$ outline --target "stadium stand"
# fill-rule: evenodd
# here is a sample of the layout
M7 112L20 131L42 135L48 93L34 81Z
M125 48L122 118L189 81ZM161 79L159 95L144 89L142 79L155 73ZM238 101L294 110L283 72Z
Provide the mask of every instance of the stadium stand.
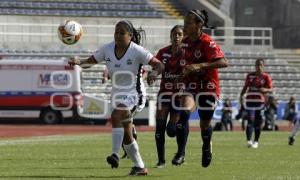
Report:
M162 18L169 18L180 17L180 14L175 7L183 7L177 5L176 1L170 1L170 3L162 0L158 1L138 0L92 0L84 1L80 0L72 1L67 0L61 1L54 0L48 1L42 0L28 1L8 0L10 1L3 0L5 1L1 1L0 8L0 14L5 15L27 15L50 16L72 16L91 17L95 16L102 17L129 17Z

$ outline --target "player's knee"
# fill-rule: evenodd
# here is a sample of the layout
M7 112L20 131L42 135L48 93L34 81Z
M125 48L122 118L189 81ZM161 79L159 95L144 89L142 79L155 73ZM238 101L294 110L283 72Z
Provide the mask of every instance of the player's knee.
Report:
M176 135L176 123L172 122L169 122L167 125L167 135L170 137L175 137Z
M111 115L111 117L113 122L120 122L127 118L129 115L128 111L124 110L120 110L114 109Z

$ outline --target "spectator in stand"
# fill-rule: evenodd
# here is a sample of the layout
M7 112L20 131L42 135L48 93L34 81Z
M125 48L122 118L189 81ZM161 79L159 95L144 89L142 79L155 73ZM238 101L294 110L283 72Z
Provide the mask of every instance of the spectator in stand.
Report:
M245 109L243 104L241 104L240 107L239 111L237 115L235 117L236 120L241 120L241 127L243 131L245 130L245 126L246 126L248 120L247 119L248 117L246 109Z
M230 130L231 131L233 130L232 115L232 105L230 100L229 99L225 99L224 104L223 102L222 114L221 121L222 125L225 129L226 131Z
M299 112L297 116L296 114L296 117L294 121L294 125L291 133L289 137L289 141L288 143L289 145L293 145L295 141L295 138L299 130L300 126L300 114Z
M277 103L276 99L272 96L269 96L266 104L264 113L265 117L265 121L264 125L263 130L271 130L273 131L277 129L276 126L275 122L277 111Z
M289 129L293 128L292 127L292 125L295 120L297 114L297 110L295 97L292 96L287 104L285 108L283 120L284 119L289 121Z

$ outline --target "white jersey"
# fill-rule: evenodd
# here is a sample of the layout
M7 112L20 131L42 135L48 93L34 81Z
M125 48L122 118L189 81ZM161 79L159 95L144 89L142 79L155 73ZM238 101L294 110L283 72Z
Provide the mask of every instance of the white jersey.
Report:
M108 71L110 77L112 81L112 98L120 99L117 97L123 97L129 95L133 95L139 99L134 99L130 98L130 101L139 101L138 105L143 102L140 101L145 101L146 93L145 86L143 82L142 75L142 65L148 64L153 57L153 55L142 47L133 42L131 42L127 50L123 56L119 60L115 54L115 41L105 45L97 50L93 55L99 64L99 62L105 61Z

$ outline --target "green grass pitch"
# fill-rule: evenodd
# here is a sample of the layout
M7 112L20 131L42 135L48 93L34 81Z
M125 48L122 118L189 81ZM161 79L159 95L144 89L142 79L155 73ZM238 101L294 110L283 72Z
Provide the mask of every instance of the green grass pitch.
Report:
M171 160L176 150L176 140L172 138L166 138L166 167L162 169L158 169L154 168L157 160L154 136L153 132L138 133L138 140L142 156L149 171L149 175L144 177L133 177L136 179L147 179L193 180L203 179L204 180L243 180L262 179L271 180L276 179L281 180L300 179L300 142L295 142L294 147L287 144L288 132L263 132L258 149L251 149L246 147L245 137L243 132L214 132L213 137L213 161L208 168L201 168L201 144L200 132L191 132L189 138L186 153L186 163L181 166L176 167L171 165ZM118 169L111 169L106 162L106 156L110 154L111 150L111 134L98 134L96 135L56 136L10 139L0 139L0 179L106 179L133 179L127 175L132 165L130 160L121 160L120 165Z

